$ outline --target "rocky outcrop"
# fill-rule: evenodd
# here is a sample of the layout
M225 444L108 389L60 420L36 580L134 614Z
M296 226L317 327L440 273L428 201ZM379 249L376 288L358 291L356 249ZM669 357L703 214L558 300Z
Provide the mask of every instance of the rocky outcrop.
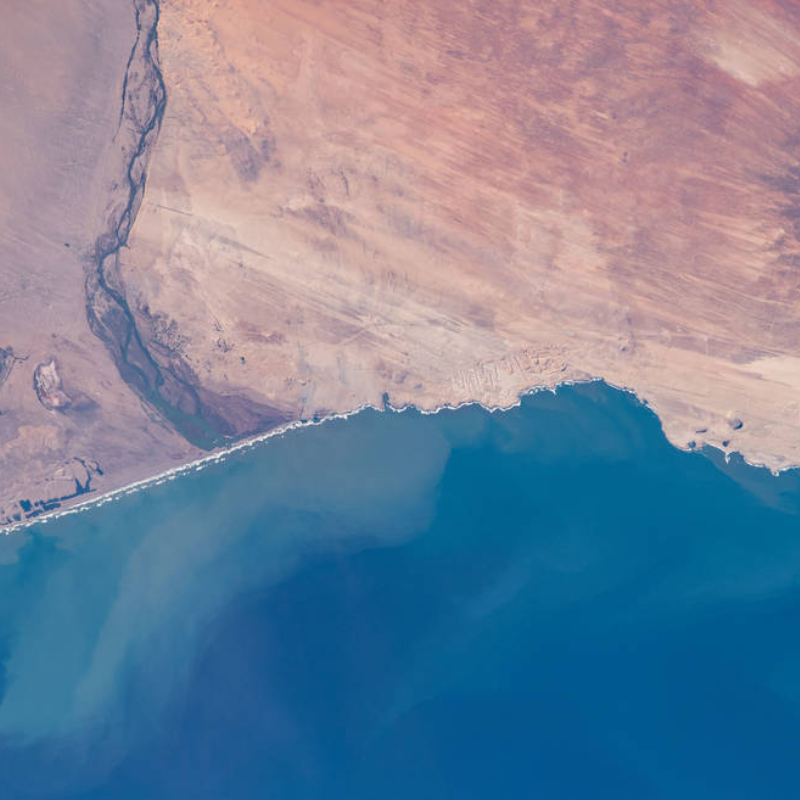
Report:
M0 390L8 377L12 369L14 362L13 350L10 348L7 349L0 347Z
M52 359L45 363L38 364L34 371L34 388L41 404L50 411L63 411L70 407L73 399L64 391L61 377L56 360Z

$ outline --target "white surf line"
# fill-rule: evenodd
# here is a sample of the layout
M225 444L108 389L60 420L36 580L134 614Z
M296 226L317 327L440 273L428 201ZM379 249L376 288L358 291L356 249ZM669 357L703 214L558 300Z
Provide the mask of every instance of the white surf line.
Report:
M257 446L276 436L282 436L295 429L317 426L336 419L346 419L368 409L379 411L384 410L371 404L365 404L349 412L327 415L316 420L294 421L277 427L267 432L240 441L214 451L205 456L156 474L78 502L66 508L56 510L25 520L0 527L0 534L8 534L74 514L81 513L139 492L148 488L162 485L190 472L199 472L209 466L223 462L231 454Z
M445 411L452 411L471 406L477 406L490 413L504 412L520 406L524 397L547 391L555 395L560 387L602 382L614 389L633 396L643 405L649 408L648 403L631 388L612 384L603 378L593 377L579 380L564 380L552 386L537 385L526 388L517 395L517 400L507 405L488 405L476 400L469 400L456 404L446 403L429 410L420 408L411 403L396 407L389 402L383 408L368 402L349 412L330 414L315 420L297 420L215 451L201 458L82 501L63 509L59 509L0 528L0 534L9 534L71 515L81 513L175 479L190 472L199 472L211 465L223 462L229 455L261 445L276 436L282 436L296 429L319 426L334 420L345 420L370 409L380 412L389 411L400 414L411 409L423 415L433 415ZM769 469L776 476L781 472L798 468L792 465L775 470L760 462L753 462L743 458L744 463L750 466ZM686 452L702 452L677 445L667 440L673 447ZM725 462L737 451L725 452Z

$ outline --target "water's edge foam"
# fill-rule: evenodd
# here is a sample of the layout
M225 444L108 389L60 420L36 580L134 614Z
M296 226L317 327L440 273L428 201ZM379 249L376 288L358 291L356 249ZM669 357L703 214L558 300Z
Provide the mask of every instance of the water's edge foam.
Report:
M500 413L520 407L523 398L542 392L556 393L561 387L597 383L604 383L611 388L633 396L643 407L650 408L646 401L629 387L616 386L601 377L562 381L554 386L538 385L527 388L518 394L516 401L508 405L489 406L477 400L470 400L455 404L446 403L429 410L419 408L411 403L396 407L387 401L383 407L368 402L348 412L330 414L315 420L296 420L277 427L268 432L256 435L217 449L205 456L131 483L34 518L0 528L0 534L11 534L67 516L84 512L151 487L160 485L192 472L200 471L208 466L223 462L229 455L256 447L275 437L282 436L297 429L320 426L330 421L347 419L368 410L399 413L411 410L426 416L476 405L490 413ZM738 451L724 452L726 462L736 453L748 466L767 469L774 475L797 468L791 465L777 469L771 468L765 464L748 460ZM707 444L695 450L669 442L675 448L685 452L702 453L716 448Z

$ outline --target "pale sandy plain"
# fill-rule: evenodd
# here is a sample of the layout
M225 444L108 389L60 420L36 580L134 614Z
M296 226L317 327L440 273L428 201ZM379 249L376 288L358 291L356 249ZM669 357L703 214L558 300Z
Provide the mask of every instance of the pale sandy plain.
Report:
M47 500L67 463L100 464L90 487L99 492L195 458L206 449L283 424L384 403L430 409L472 401L505 408L530 388L595 377L634 391L660 415L667 437L679 447L715 446L776 470L800 463L800 3L750 1L500 0L162 0L138 0L139 47L124 74L136 32L132 9L118 3L69 0L51 60L63 83L36 103L29 98L49 86L24 45L4 68L3 90L20 108L0 122L3 150L0 345L21 356L0 388L0 509L20 515L19 499ZM46 408L34 391L33 370L54 359L70 401L65 408ZM93 109L75 129L76 108ZM87 66L86 42L93 43L95 66ZM131 193L146 172L146 191Z

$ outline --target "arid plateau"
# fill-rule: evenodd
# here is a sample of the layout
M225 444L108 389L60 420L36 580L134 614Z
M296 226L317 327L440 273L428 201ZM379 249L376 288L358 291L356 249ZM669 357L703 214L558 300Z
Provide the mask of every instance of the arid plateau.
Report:
M35 0L7 8L0 44L0 526L21 522L182 464L293 421L319 419L386 402L428 410L473 401L506 408L531 388L599 378L637 393L657 413L671 442L682 448L718 447L775 470L800 465L800 4L791 0L462 0L133 0Z

